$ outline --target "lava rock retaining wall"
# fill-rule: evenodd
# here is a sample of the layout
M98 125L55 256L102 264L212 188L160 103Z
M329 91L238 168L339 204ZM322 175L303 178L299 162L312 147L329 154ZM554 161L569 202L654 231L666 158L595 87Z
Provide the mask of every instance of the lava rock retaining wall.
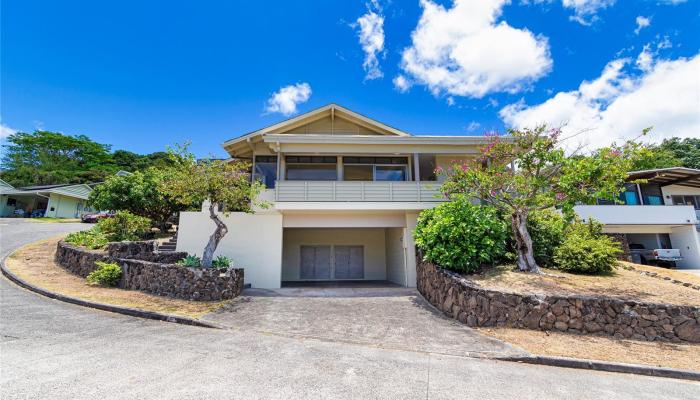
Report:
M433 264L417 260L417 289L432 304L445 314L469 326L503 326L539 330L551 330L574 333L603 335L640 340L700 343L700 307L644 303L606 298L598 298L579 296L544 296L526 295L483 289L456 273L437 267Z
M72 273L85 277L96 268L95 261L116 263L122 268L122 278L118 286L125 289L138 290L158 295L191 300L207 300L212 301L236 298L243 291L244 271L240 268L230 268L224 271L212 269L190 268L173 264L188 254L183 252L159 252L156 241L128 242L117 242L108 244L106 251L90 250L61 241L57 244L56 262Z

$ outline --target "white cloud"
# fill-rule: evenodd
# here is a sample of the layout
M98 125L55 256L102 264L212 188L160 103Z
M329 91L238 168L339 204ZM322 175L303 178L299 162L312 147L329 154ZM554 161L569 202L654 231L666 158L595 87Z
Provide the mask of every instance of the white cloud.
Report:
M3 139L17 132L16 130L4 124L0 123L0 139Z
M285 116L289 116L296 113L298 104L308 101L312 93L310 85L307 83L298 83L294 85L290 85L280 88L280 90L272 94L272 96L267 100L267 104L265 110L270 113L280 113Z
M606 8L614 4L616 0L562 0L563 7L573 9L574 15L569 18L584 25L589 25L596 21L598 18L597 14L600 9Z
M408 78L415 84L425 85L435 96L443 94L480 98L489 93L503 91L513 93L526 89L530 84L548 73L552 66L547 38L535 35L526 29L516 29L499 19L503 7L510 0L455 0L453 7L448 9L429 0L421 0L422 14L416 28L412 33L412 45L403 51L401 65L404 77L393 79L398 90L407 90Z
M466 128L468 132L473 132L477 130L481 127L481 124L479 122L473 121L471 122L470 122Z
M700 73L700 54L690 58L681 58L674 60L648 60L641 63L646 69L636 76L624 71L632 68L633 62L629 59L620 59L610 62L596 80L582 83L577 91L560 92L543 103L529 107L521 102L504 107L500 112L501 118L508 124L515 127L530 127L543 123L558 126L564 124L564 136L576 136L568 141L567 147L572 148L580 144L598 147L614 142L638 137L644 128L654 126L653 131L646 140L656 142L669 137L697 137L700 130Z
M399 92L404 93L408 91L412 85L412 83L403 75L398 75L393 79L393 83L395 87Z
M385 37L383 27L384 21L384 17L381 13L381 8L376 0L367 5L368 10L367 13L358 18L352 26L359 28L358 32L359 42L365 54L363 65L366 74L364 79L369 80L384 77L380 68L378 56L383 54Z
M651 23L651 19L647 17L641 16L637 16L636 19L636 24L637 26L635 30L635 34L638 35L643 28L649 27Z

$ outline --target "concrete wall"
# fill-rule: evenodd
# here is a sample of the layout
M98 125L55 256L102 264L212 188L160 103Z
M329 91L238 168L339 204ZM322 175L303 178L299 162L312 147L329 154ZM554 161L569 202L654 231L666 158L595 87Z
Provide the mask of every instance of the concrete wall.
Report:
M387 228L385 231L385 248L386 260L387 280L400 285L405 286L407 285L406 275L405 250L403 245L404 241L404 228Z
M300 245L364 245L364 280L386 280L385 236L384 229L360 228L343 228L339 229L327 228L285 228L283 236L282 281L299 281Z
M415 243L413 235L413 231L415 230L417 223L418 213L406 213L406 227L404 230L404 246L406 250L406 270L407 274L406 278L408 287L416 287L417 282L416 265L416 260Z
M679 249L683 258L684 259L676 264L680 268L700 268L700 241L699 234L694 226L672 227L670 237L673 247Z
M234 260L234 265L244 269L245 283L257 288L279 288L281 283L282 247L282 214L259 214L231 213L228 217L222 216L229 229L228 233L221 241L215 254L228 256ZM181 212L180 216L177 247L177 251L183 251L201 256L211 233L215 231L215 226L209 217L208 212Z

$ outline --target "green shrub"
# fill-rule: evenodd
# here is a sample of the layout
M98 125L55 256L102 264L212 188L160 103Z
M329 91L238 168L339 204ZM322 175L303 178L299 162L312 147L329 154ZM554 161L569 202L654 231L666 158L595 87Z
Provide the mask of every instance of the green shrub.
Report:
M106 286L116 286L121 278L122 272L121 268L116 263L107 263L98 261L96 262L97 268L88 274L86 278L88 283Z
M425 210L420 214L414 235L416 244L423 253L426 261L432 262L442 267L465 272L473 272L481 266L487 264L492 264L500 259L504 254L507 235L507 227L494 208L488 206L474 205L465 199L459 199L450 202L444 203L434 208Z
M110 241L131 241L144 239L150 232L151 220L144 217L134 215L127 211L118 211L113 217L103 219L98 222L97 227L107 236Z
M232 260L226 256L220 255L219 256L212 260L212 267L216 269L228 269L232 264Z
M536 261L540 266L547 267L551 267L555 266L554 257L555 250L559 247L564 240L565 236L564 234L566 226L566 222L561 214L552 208L531 213L528 217L527 222L527 227L532 239L534 256Z
M576 220L566 229L564 242L555 250L554 257L557 268L569 272L592 274L609 274L617 264L617 257L622 251L619 244L609 236L602 234L602 224L591 220L587 224Z
M96 227L88 230L71 233L67 235L65 241L72 244L90 249L100 249L105 247L109 241L108 237L99 229Z
M198 256L194 255L189 255L184 258L178 261L177 264L182 266L189 267L201 267L201 260Z

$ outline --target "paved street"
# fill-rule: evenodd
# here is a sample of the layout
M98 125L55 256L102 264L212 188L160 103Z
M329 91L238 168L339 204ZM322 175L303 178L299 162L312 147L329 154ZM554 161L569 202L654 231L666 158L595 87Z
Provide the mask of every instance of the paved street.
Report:
M4 399L217 399L221 398L266 399L312 398L459 399L692 399L700 398L700 384L684 381L520 364L441 354L422 347L411 350L401 350L339 340L331 334L321 340L246 329L215 330L140 319L87 309L49 299L21 290L3 278L0 282L0 397ZM3 256L22 244L79 228L80 224L48 224L0 219L1 252ZM445 334L439 325L434 327L436 339Z

